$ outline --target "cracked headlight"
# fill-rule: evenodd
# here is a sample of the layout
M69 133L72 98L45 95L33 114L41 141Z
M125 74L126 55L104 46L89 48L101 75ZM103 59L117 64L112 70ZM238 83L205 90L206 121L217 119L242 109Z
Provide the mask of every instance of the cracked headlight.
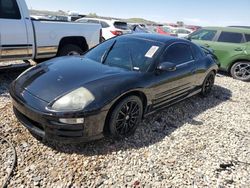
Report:
M83 87L81 87L71 92L60 98L54 102L51 109L57 111L61 112L74 111L82 110L88 105L95 100L95 98L91 92L87 89Z

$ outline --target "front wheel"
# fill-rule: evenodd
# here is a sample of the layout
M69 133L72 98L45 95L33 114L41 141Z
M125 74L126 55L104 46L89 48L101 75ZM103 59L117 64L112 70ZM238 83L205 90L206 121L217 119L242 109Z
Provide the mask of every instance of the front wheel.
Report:
M115 138L121 138L129 136L133 134L141 121L143 113L143 106L142 102L140 98L136 96L129 96L118 103L111 113L110 119L109 122L109 131L112 137Z
M59 56L67 56L78 55L82 55L83 53L83 51L79 46L71 44L70 44L63 46L60 50L59 48L58 55Z
M202 88L201 95L205 97L209 95L211 92L214 85L215 79L215 74L213 71L209 73L205 79L203 83Z
M250 81L250 62L236 62L231 68L230 72L231 72L232 77L238 80L245 81Z

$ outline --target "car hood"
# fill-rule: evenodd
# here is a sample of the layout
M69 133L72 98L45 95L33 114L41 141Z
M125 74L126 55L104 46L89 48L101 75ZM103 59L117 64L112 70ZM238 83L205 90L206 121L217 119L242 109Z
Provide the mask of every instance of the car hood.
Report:
M85 58L77 57L65 57L61 58L58 58L38 65L22 74L15 82L17 86L27 91L31 94L49 103L55 99L73 90L83 86L87 85L92 82L99 81L109 78L116 75L117 76L131 72L126 70L101 64L91 60Z

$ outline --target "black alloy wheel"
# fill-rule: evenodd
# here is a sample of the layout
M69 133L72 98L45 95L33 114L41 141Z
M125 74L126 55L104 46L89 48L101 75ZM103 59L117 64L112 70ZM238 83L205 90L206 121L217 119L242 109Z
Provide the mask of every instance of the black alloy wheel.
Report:
M132 135L135 131L142 118L143 110L143 106L142 102L140 98L136 96L131 96L124 99L116 106L112 112L109 123L109 130L111 134L112 137L119 138L126 137Z
M205 97L209 95L211 92L215 82L215 74L214 72L210 72L205 79L203 83L202 88L201 95Z

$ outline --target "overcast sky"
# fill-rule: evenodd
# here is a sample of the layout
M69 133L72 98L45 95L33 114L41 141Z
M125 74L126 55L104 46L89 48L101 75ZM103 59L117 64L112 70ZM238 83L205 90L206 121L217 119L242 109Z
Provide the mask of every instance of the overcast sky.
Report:
M97 15L124 18L138 17L160 22L170 22L183 21L187 24L192 24L204 26L217 26L240 25L246 25L250 26L250 0L126 0L122 1L116 0L106 0L104 1L98 0L31 0L26 0L29 8L41 10L59 10L79 12L85 14L92 13L96 13Z

